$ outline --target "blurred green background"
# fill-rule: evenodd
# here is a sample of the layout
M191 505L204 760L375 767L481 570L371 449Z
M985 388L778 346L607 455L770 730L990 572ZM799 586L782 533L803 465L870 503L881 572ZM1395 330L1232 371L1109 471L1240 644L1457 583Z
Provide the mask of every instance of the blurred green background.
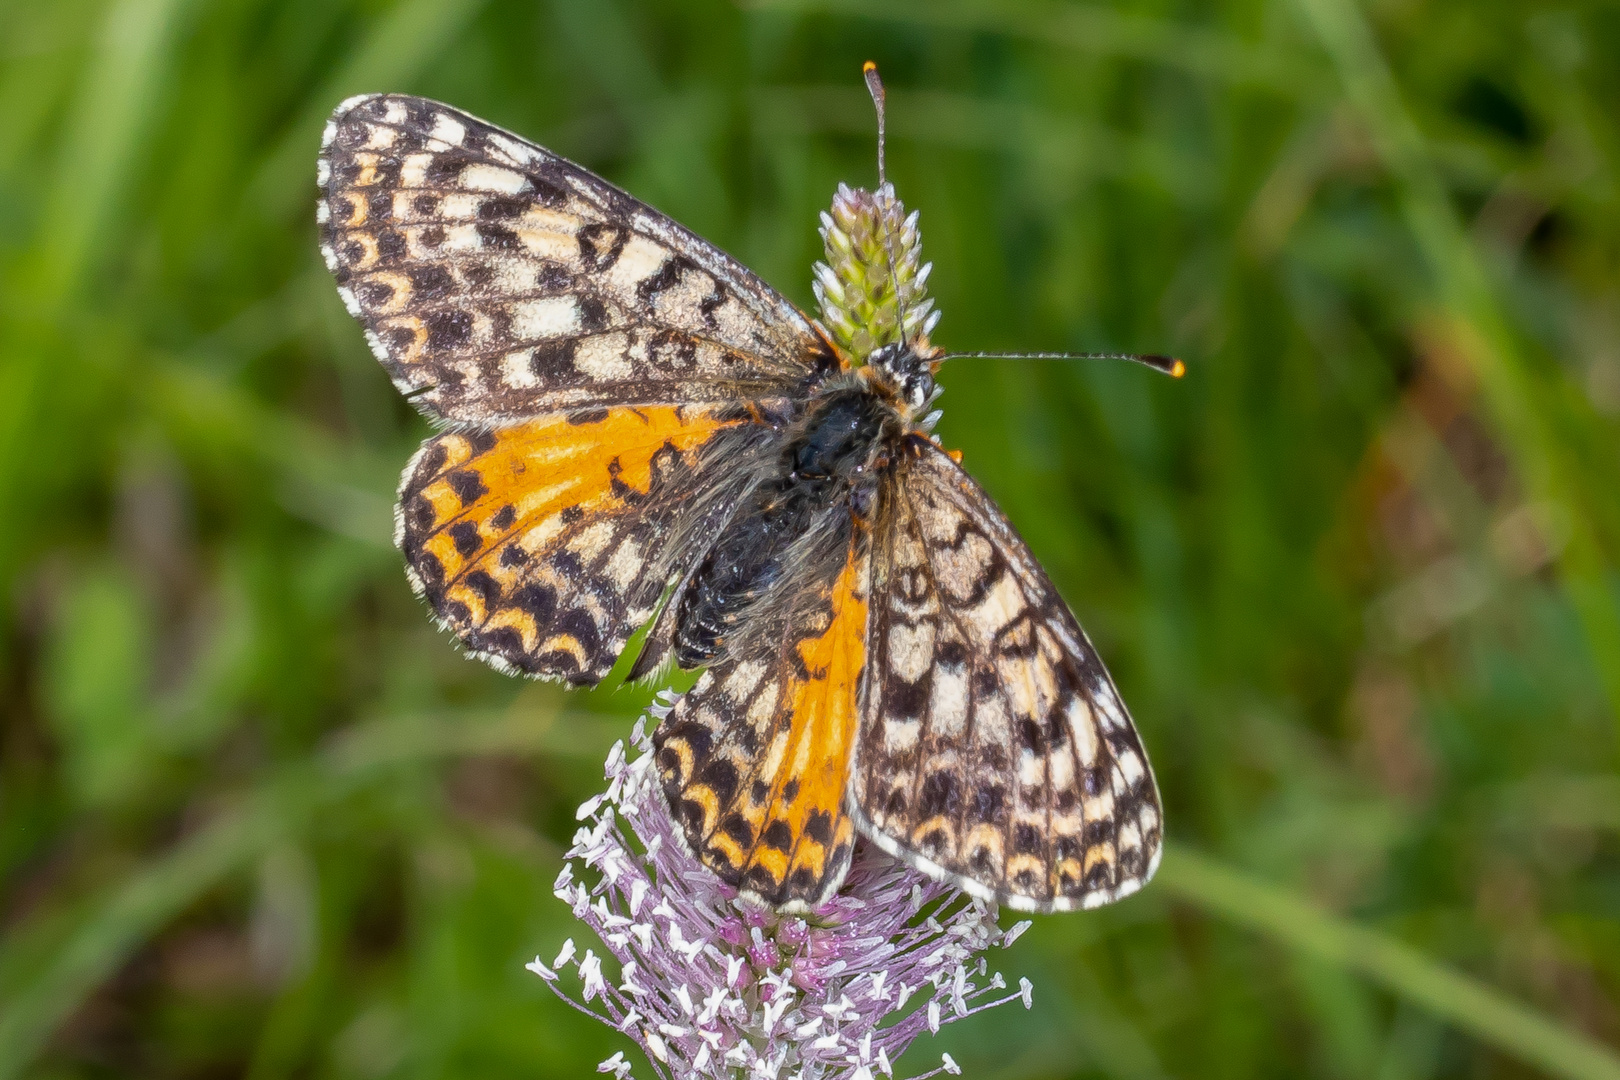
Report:
M557 1004L521 963L576 931L549 886L606 748L646 701L640 690L566 694L504 678L460 656L411 596L389 538L393 482L427 427L399 400L341 307L315 249L314 160L323 118L347 94L378 89L426 93L513 129L593 168L722 245L807 307L817 216L839 181L874 182L873 124L859 63L877 59L891 88L889 174L920 217L945 347L1176 351L1191 369L1179 384L1130 365L961 360L945 369L942 435L1003 504L1092 633L1138 718L1165 793L1171 851L1154 886L1105 912L1044 918L996 966L1035 979L1035 1010L1001 1009L919 1044L912 1072L946 1048L976 1077L1620 1077L1620 498L1620 12L1611 4L1330 0L1007 4L950 0L700 0L0 0L0 1077L579 1077L626 1041Z

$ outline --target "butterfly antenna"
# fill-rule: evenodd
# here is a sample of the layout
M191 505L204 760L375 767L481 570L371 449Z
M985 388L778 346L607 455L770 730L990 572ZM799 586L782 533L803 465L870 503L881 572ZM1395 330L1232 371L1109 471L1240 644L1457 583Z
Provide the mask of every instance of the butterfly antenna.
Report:
M886 183L885 156L885 106L886 92L874 61L866 61L863 66L863 73L867 87L875 105L878 130L878 174L880 186Z
M888 189L885 158L886 140L886 91L874 61L866 61L863 65L863 73L866 84L875 106L878 128L878 165L879 193L887 190L892 198L892 189ZM898 325L902 341L906 341L906 309L899 285L891 239L886 237L883 246L891 282L894 282Z
M941 360L972 358L1033 359L1068 360L1122 360L1142 364L1175 378L1180 378L1186 373L1186 364L1177 358L1155 354L1135 354L1108 352L1075 353L1063 352L1041 352L1021 353L999 352L949 352L937 358Z

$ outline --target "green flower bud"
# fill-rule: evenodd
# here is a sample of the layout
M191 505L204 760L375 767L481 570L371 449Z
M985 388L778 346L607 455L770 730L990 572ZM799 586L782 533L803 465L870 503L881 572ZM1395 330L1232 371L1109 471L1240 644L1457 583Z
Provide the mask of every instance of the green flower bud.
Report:
M926 296L926 280L932 266L920 262L920 238L916 211L908 215L889 184L883 183L875 192L839 185L830 210L820 215L826 262L815 264L814 291L821 310L821 321L836 344L859 365L879 346L904 342L926 350L927 336L938 317L930 318L932 303Z

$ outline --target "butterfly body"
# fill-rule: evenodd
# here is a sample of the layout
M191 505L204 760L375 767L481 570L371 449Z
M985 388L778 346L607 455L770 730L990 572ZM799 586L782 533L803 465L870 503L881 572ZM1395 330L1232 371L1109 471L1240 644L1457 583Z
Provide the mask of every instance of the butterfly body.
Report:
M1161 828L1156 790L1135 730L1091 644L1007 520L931 435L937 351L912 336L853 356L775 291L717 249L578 166L461 112L418 98L382 94L344 102L329 125L320 163L322 247L345 301L398 386L445 431L427 441L404 472L396 536L414 587L471 652L503 669L588 687L604 679L637 629L651 622L630 677L651 676L668 663L705 670L654 732L656 761L672 813L696 856L745 895L780 908L814 908L839 887L858 836L977 895L1037 911L1093 906L1136 890L1156 866Z

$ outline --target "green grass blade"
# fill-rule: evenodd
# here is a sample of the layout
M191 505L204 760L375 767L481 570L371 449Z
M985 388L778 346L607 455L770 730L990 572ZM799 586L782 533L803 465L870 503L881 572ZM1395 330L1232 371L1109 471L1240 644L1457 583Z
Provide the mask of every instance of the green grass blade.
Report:
M1620 1080L1620 1055L1579 1032L1559 1024L1386 935L1329 915L1286 890L1257 880L1209 857L1177 846L1167 850L1157 881L1177 898L1318 959L1353 971L1490 1045L1552 1075L1573 1080Z
M52 956L45 969L0 1010L0 1080L20 1076L53 1032L93 989L114 972L137 947L194 899L283 837L309 812L308 783L299 784L297 776L282 776L238 807L182 843L169 854L145 866L107 896Z
M109 889L21 991L0 1005L0 1080L12 1080L23 1073L51 1035L95 987L117 970L140 945L204 893L309 824L319 809L390 768L436 758L471 754L552 753L601 759L611 741L624 733L622 723L575 716L560 724L554 710L517 710L485 717L463 715L413 716L362 724L341 734L316 758L287 766L228 812ZM12 955L26 950L27 926L12 931L0 945L0 971L15 967Z
M1346 94L1370 132L1379 153L1399 185L1404 216L1425 257L1455 327L1452 334L1457 351L1472 364L1493 413L1533 496L1560 509L1570 532L1560 562L1563 585L1580 620L1620 734L1620 611L1608 582L1608 568L1596 531L1583 503L1579 471L1550 411L1546 388L1538 384L1497 297L1491 279L1456 214L1422 134L1403 103L1401 93L1355 0L1298 0L1337 68Z
M78 286L100 250L108 250L108 231L117 201L131 179L134 161L140 153L169 66L167 60L190 0L118 0L109 9L94 48L82 72L80 88L69 116L55 180L38 232L44 264L39 279L47 302L59 301Z

